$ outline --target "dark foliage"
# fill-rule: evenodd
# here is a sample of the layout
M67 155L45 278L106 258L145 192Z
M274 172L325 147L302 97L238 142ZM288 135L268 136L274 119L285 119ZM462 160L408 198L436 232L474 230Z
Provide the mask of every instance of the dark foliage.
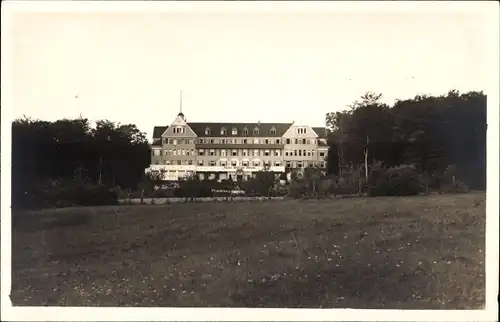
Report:
M379 160L387 167L395 167L405 164L414 166L418 172L428 175L442 174L449 165L454 164L456 168L456 177L472 189L485 189L486 175L486 96L481 92L469 92L462 95L455 90L439 97L418 95L414 99L400 100L390 107L380 102L381 95L370 93L364 95L346 111L327 113L326 122L330 130L328 139L330 147L328 157L328 172L341 175L344 168L362 166L366 163L370 167L375 160Z
M12 207L38 207L111 204L112 194L107 188L118 186L125 188L135 188L142 178L150 159L149 145L144 134L131 124L118 124L108 121L97 121L95 128L91 128L89 121L82 118L71 120L67 119L50 122L27 119L13 121L12 128ZM65 182L56 184L45 184L56 181Z

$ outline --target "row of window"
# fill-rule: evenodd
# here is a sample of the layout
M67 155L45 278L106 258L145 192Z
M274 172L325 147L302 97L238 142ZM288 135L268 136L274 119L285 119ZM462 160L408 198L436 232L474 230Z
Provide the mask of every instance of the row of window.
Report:
M244 139L224 139L201 138L196 141L199 144L282 144L283 141L286 144L317 144L316 139L286 139L282 141L281 139ZM192 139L167 139L163 138L162 141L163 144L169 144L173 145L182 144L194 144L196 140Z
M274 166L278 167L283 165L283 163L279 161L272 162L270 161L260 161L256 160L252 161L244 160L239 162L238 160L233 160L229 162L224 160L215 161L213 160L208 161L198 160L196 163L199 166L223 166L221 167L230 166L235 167L239 166L246 167L251 166L255 167L266 166ZM301 161L287 161L284 165L288 168L305 168L311 166L318 166L322 168L326 168L326 162L320 161L321 162ZM180 160L174 161L170 160L166 160L165 163L167 165L194 165L195 161L191 160ZM159 160L155 164L160 164Z
M178 126L173 129L173 133L179 134L180 133L185 133L185 128L180 126ZM306 134L308 130L304 127L300 127L296 129L297 134ZM257 127L255 127L252 131L253 135L259 135L261 130ZM220 131L220 135L228 135L228 131L224 126ZM233 127L231 130L231 135L238 135L239 133L238 129ZM272 127L269 133L271 136L275 136L277 133L275 127ZM205 135L210 135L212 134L212 130L208 127L204 130ZM242 135L248 135L249 131L247 127L245 127L242 131Z
M295 156L295 157L299 156L300 157L304 156L313 157L315 156L315 151L307 150L286 150L284 153L285 156ZM318 153L320 157L324 157L325 156L325 152L322 151Z
M221 150L217 149L203 150L205 149L198 149L198 156L222 156L220 157L233 156L235 157L240 156L274 156L279 157L283 155L280 149L268 149L264 150L256 149L251 150L245 149L234 149L230 150L224 149ZM196 155L194 149L170 149L168 150L164 150L164 156L192 156ZM291 156L300 157L304 156L313 157L315 156L315 151L307 150L286 150L284 153L285 156ZM162 156L162 150L156 149L152 151L154 156ZM324 157L326 152L320 151L319 154L320 157Z
M220 135L228 135L228 131L225 127L220 130ZM258 127L256 127L252 130L253 135L259 135L260 131ZM238 135L239 133L238 129L236 128L232 128L231 133L231 135ZM211 129L207 127L204 131L205 135L212 135L212 133ZM270 130L269 134L274 137L277 133L275 128L274 127ZM242 132L242 135L247 135L249 134L249 130L245 127Z

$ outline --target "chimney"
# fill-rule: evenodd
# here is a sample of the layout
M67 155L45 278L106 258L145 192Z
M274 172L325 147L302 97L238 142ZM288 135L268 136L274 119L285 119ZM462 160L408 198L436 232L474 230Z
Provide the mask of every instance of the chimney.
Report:
M259 119L258 124L260 127L260 123L261 123Z

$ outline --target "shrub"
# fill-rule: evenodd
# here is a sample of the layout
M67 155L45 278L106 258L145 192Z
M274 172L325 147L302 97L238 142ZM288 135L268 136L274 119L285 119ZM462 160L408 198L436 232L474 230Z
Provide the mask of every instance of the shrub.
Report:
M385 171L381 170L373 179L369 188L369 194L372 196L405 196L416 195L424 191L424 187L421 176L413 165L403 165L402 166L391 168Z
M468 186L466 184L459 180L455 180L454 182L450 184L446 184L442 187L441 192L444 193L468 193L470 190Z
M13 206L19 208L30 209L49 208L53 207L58 208L76 206L91 206L114 205L118 204L118 197L116 189L110 189L103 185L98 184L78 182L71 180L63 180L61 181L47 181L46 183L32 187L30 191L26 191L17 195L13 199Z

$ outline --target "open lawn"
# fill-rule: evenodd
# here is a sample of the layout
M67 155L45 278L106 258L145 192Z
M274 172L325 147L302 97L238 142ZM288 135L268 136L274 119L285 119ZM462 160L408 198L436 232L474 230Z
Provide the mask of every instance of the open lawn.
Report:
M310 201L270 201L121 206L48 210L14 215L12 262L13 268L11 297L14 305L127 306L311 307L411 309L437 309L482 308L485 300L484 255L485 233L485 194L471 193L462 195L443 195L396 198L362 198Z

